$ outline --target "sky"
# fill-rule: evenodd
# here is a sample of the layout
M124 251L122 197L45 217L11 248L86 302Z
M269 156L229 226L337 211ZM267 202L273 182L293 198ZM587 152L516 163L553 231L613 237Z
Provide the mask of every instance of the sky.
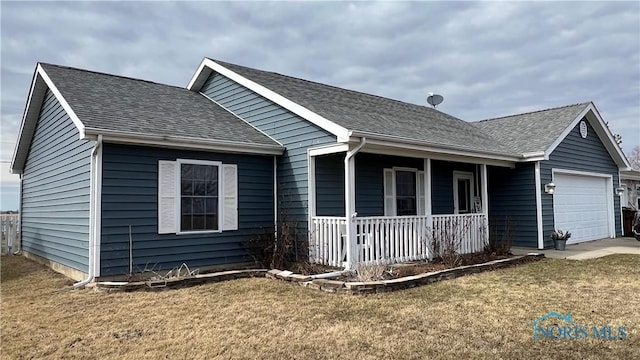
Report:
M17 209L19 184L16 176L8 173L35 66L38 61L121 75L173 85L186 86L203 57L207 57L423 105L429 92L444 95L444 101L437 109L467 121L473 121L589 101L593 101L613 133L621 134L625 154L640 143L640 2L212 2L197 1L193 2L56 2L0 1L0 91L1 105L0 140L0 210Z

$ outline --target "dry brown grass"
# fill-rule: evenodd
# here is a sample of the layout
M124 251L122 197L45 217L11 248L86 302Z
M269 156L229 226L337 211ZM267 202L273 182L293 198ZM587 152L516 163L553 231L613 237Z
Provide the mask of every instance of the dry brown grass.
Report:
M560 358L565 359L640 358L640 256L617 255L588 261L547 260L507 269L474 275L399 292L366 296L353 296L322 293L287 283L258 278L237 280L182 289L156 292L100 293L89 290L66 291L71 281L21 257L2 257L1 288L1 358L99 359L108 358L164 359L224 359L235 358L258 359L343 359ZM630 336L625 340L543 340L533 343L531 321L551 311L571 312L575 323L589 325L626 325Z

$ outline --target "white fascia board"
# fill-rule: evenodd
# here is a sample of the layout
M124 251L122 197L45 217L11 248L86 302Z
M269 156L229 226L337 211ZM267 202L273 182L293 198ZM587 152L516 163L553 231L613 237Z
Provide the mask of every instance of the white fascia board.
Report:
M437 159L468 162L472 163L493 165L507 167L514 167L516 162L520 160L518 157L495 155L490 155L478 152L454 149L446 147L438 147L421 144L401 143L393 141L380 140L367 137L367 146L361 151L370 153L384 150L381 148L387 148L396 155L403 156L422 157L428 157L433 159ZM391 150L396 148L396 151Z
M79 138L82 139L85 137L85 127L74 111L64 98L53 82L46 73L40 64L38 64L38 73L46 83L49 89L54 95L75 125L79 132Z
M481 151L473 149L466 149L449 145L439 144L428 144L423 141L413 139L409 139L395 136L388 136L379 134L357 131L351 131L350 136L367 137L367 144L377 144L410 149L455 155L486 159L517 162L522 159L518 156L486 151Z
M445 152L436 152L420 149L409 149L405 147L399 147L377 146L373 140L371 145L368 140L367 145L360 152L366 153L388 155L404 157L408 157L424 159L425 158L436 160L470 163L475 164L484 164L501 167L515 168L515 161L501 161L484 158L455 155Z
M47 88L52 92L74 124L78 130L80 139L85 138L84 125L80 120L61 94L55 85L43 69L40 63L38 63L34 72L28 98L20 127L18 140L16 143L11 164L11 170L13 173L22 174L29 146L34 134L37 121Z
M209 151L217 151L229 153L237 153L263 155L281 155L285 149L282 146L274 145L252 144L244 142L237 142L221 140L215 140L191 138L175 136L155 135L125 132L86 128L86 138L97 138L98 135L103 135L103 142L170 148Z
M640 171L634 170L620 170L619 174L621 181L629 180L634 181L640 181Z
M593 103L589 105L592 110L592 116L587 116L587 118L594 129L601 139L604 137L609 141L602 141L612 157L618 157L619 161L615 161L622 170L631 169L631 166L619 145L616 142L612 132L600 115L599 112ZM595 126L597 122L598 126Z
M339 144L333 144L322 146L312 148L308 148L309 156L315 157L316 156L330 154L346 152L349 150L349 144L345 143L341 143Z
M43 92L44 85L38 76L37 67L33 75L29 93L18 135L18 138L14 147L14 150L10 167L12 173L18 174L22 174L27 150L29 148L28 143L31 139L35 130L36 120L31 120L33 117L32 113L34 112L33 108L37 106L32 101L36 91L39 93ZM39 95L39 101L35 101L41 108L42 99L42 95ZM30 133L27 136L26 132Z
M548 159L550 155L583 118L586 118L599 137L605 147L618 166L620 168L624 170L630 168L630 164L623 153L621 149L616 142L610 130L600 115L594 104L591 102L578 115L565 129L561 134L545 151L545 159Z
M347 129L294 102L271 90L251 80L246 78L235 72L226 68L210 59L205 58L202 63L197 74L192 79L189 84L188 89L194 91L203 85L201 83L204 76L205 67L230 79L243 86L268 99L330 133L336 136L339 142L347 141L349 137Z
M198 68L187 85L187 89L192 91L199 92L202 87L212 71L210 68L206 67L206 62L207 58L204 58L201 62Z

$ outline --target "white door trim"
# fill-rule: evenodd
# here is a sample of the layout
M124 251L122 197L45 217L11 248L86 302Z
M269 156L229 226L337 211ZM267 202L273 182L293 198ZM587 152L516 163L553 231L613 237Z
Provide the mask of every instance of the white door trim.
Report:
M469 209L469 213L472 213L473 205L473 201L475 196L474 191L474 175L472 172L462 171L453 171L453 196L454 204L453 202L454 210L454 214L459 214L458 203L459 196L458 191L458 179L466 179L470 181L470 190Z

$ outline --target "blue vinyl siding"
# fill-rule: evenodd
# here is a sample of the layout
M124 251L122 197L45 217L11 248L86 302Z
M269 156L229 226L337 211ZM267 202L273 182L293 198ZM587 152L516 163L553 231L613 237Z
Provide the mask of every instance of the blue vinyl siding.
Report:
M25 251L84 272L88 271L89 217L90 201L90 171L91 153L94 142L80 139L78 130L53 94L48 90L42 105L24 169L21 212L22 224L22 246Z
M414 168L418 170L423 170L424 159L410 158L364 153L356 154L355 162L356 172L356 210L359 216L363 217L372 216L384 216L384 169L387 168L399 167Z
M334 154L319 156L315 158L316 180L316 215L321 216L344 216L345 212L344 199L344 161L345 153Z
M453 187L453 171L459 171L470 172L474 174L474 181L478 181L478 175L476 172L475 165L463 163L431 160L432 188L432 212L434 215L443 214L453 214L454 210ZM474 193L478 196L478 190Z
M503 234L505 222L507 218L513 235L513 246L537 247L537 228L535 186L535 163L518 163L514 169L488 166L489 217L489 236L493 238L500 238Z
M618 168L589 122L585 119L589 135L585 138L580 137L579 122L550 155L548 160L541 162L541 184L549 183L552 178L552 169L561 169L599 173L613 176L613 187L620 187ZM553 246L553 242L549 237L554 228L553 207L553 196L542 192L542 210L543 224L544 246L549 247ZM616 236L621 236L621 226L620 197L613 194L615 229Z
M253 261L242 244L258 235L266 232L273 233L274 210L273 193L273 157L188 151L108 144L103 146L101 276L127 274L129 263L129 224L133 242L134 271L149 268L168 270L185 263L192 269L207 266L239 264ZM176 160L176 158L217 161L238 165L238 200L239 230L206 234L158 234L157 204L158 160Z
M360 217L375 216L384 216L384 169L398 167L411 168L423 171L424 159L363 153L358 153L355 158L356 176L356 211ZM333 155L321 156L316 159L317 201L317 216L344 216L344 153ZM453 214L453 171L466 171L476 173L474 165L470 164L432 160L432 208L433 214Z
M234 113L241 118L280 142L286 149L283 155L278 158L278 169L279 219L286 218L290 221L298 224L298 232L301 239L306 239L307 228L308 176L307 148L314 146L336 142L336 137L280 106L233 81L217 73L213 73L205 83L201 92Z

